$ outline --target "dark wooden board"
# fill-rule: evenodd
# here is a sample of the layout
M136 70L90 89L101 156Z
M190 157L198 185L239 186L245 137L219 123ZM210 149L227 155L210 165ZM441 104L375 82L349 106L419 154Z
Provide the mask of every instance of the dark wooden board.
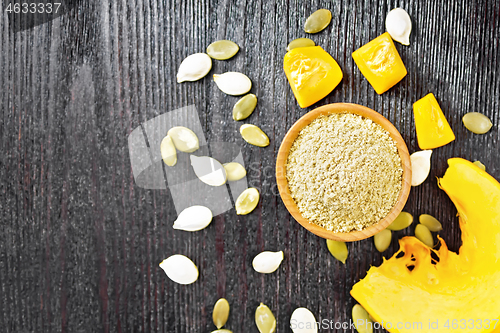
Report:
M278 332L289 332L289 318L295 307L306 306L321 320L348 322L354 301L348 294L353 284L364 276L369 267L383 262L371 239L349 244L350 255L345 267L329 255L324 241L306 231L290 217L277 193L274 171L276 152L289 126L314 107L299 109L281 68L287 42L305 36L302 27L307 16L320 7L331 9L334 18L326 30L311 37L337 60L345 74L342 83L316 106L334 102L351 102L367 106L385 115L401 132L411 152L418 150L411 104L431 91L435 94L458 139L433 153L431 175L423 185L413 189L405 209L413 214L430 213L442 221L445 228L440 234L455 252L460 246L460 232L455 208L434 181L445 172L447 159L456 156L482 161L493 176L500 179L500 71L500 6L498 1L250 1L90 0L51 22L15 34L9 27L4 3L0 4L0 95L2 118L0 129L0 327L7 332L208 332L215 328L211 321L212 306L219 297L226 297L233 308L227 326L235 332L257 332L253 314L260 301L268 305L278 318ZM216 217L209 228L192 234L171 229L177 215L169 189L151 190L139 188L134 182L127 143L128 134L142 123L164 113L191 104L196 106L207 142L223 141L240 145L248 172L248 181L263 194L257 210L248 216L236 216L234 209ZM259 102L255 113L244 122L258 125L272 138L269 148L259 148L244 143L230 114L236 98L221 94L209 76L197 82L177 84L175 78L179 63L189 54L202 51L216 39L231 39L241 47L239 54L229 61L215 61L211 74L232 70L244 72L252 79ZM379 97L357 69L350 55L354 50L385 31L384 22L387 12L398 5L408 10L414 26L409 47L396 44L409 73L399 84ZM202 273L195 285L183 286L172 283L157 265L174 252L190 256ZM251 267L252 258L262 250L283 250L286 258L277 272L267 275L257 274ZM495 124L487 135L473 135L462 126L461 117L470 110L486 114ZM391 256L398 248L396 238L384 256ZM413 228L397 233L398 237L414 233ZM321 332L343 332L352 330L326 329Z

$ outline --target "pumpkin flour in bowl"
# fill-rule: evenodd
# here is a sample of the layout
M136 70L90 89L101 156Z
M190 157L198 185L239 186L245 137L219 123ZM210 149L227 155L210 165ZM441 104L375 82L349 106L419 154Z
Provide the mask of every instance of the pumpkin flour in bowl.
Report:
M367 118L352 113L334 113L318 117L301 130L290 149L286 164L286 176L290 193L303 217L327 230L339 233L345 233L362 230L375 224L388 215L397 202L402 186L403 167L396 144L387 131L378 124Z

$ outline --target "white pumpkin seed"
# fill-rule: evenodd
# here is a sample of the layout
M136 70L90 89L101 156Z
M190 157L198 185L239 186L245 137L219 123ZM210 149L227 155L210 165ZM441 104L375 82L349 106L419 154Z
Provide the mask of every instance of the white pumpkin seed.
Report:
M172 128L167 132L173 142L174 146L178 150L182 152L191 153L199 149L199 141L197 135L193 131L188 128L181 126L177 126Z
M357 331L360 333L372 333L373 331L373 323L369 318L369 314L361 305L357 304L353 307L352 312L352 314L353 322L355 326Z
M235 162L231 162L229 163L223 164L223 166L226 172L228 181L237 181L245 177L246 175L246 171L244 167L239 163Z
M237 121L245 119L249 117L253 112L256 107L257 103L257 97L253 94L248 94L243 97L234 105L233 110L233 119Z
M173 142L170 136L168 134L161 142L160 147L161 155L163 160L166 165L170 166L174 166L177 162L177 155L175 147Z
M197 205L186 208L182 211L178 216L173 225L173 229L179 230L190 231L192 232L201 230L207 227L211 223L213 216L211 210L204 206Z
M221 75L215 74L213 76L214 80L220 90L228 95L232 95L236 96L244 94L250 91L252 84L251 80L245 75L241 73L237 72L227 72Z
M391 243L392 238L392 234L391 230L387 229L385 229L378 233L374 236L374 242L375 246L379 252L383 252L387 250Z
M190 155L191 164L196 175L202 182L208 185L213 186L220 186L226 183L227 176L225 169L220 162L212 158L207 156L203 156L199 157L194 155Z
M331 12L327 9L319 9L309 16L306 21L304 27L304 32L313 34L320 32L328 26L331 20L332 16Z
M401 212L396 218L387 228L387 229L395 231L403 230L404 229L411 225L413 221L413 217L410 213L406 212Z
M430 231L434 232L438 232L442 230L442 224L434 217L428 214L421 214L419 218L419 222L427 227Z
M281 263L284 258L283 251L275 252L268 251L264 251L259 254L254 258L252 263L253 267L257 272L262 273L272 273L277 270Z
M250 144L260 147L265 147L269 145L269 137L258 127L254 125L250 124L245 124L240 127L240 133L244 140Z
M432 150L425 150L423 151L414 152L414 153L410 155L412 176L411 183L412 186L417 186L423 183L427 178L429 174L431 165L430 159L432 154Z
M260 197L258 190L254 188L248 188L239 195L235 203L235 206L237 215L246 215L253 211L257 207Z
M434 247L434 241L431 233L428 227L422 224L417 224L416 228L415 229L415 237L421 241L421 242L430 247Z
M485 165L483 164L479 161L476 161L472 163L474 164L484 171L486 171Z
M169 257L161 262L159 265L164 271L169 278L173 281L180 284L190 284L195 282L198 278L199 273L197 268L195 264L187 257L183 255L177 254Z
M255 319L256 325L260 333L274 333L276 328L276 321L275 317L272 312L267 306L262 303L256 309L255 315Z
M220 330L226 323L229 315L230 309L230 308L229 304L227 300L223 298L220 298L215 304L213 312L213 322L216 327Z
M304 47L309 47L314 46L316 45L314 41L308 38L297 38L289 43L287 47L287 51L289 51L295 48Z
M492 125L491 121L488 117L483 114L476 112L471 112L464 115L462 119L464 124L467 129L476 134L485 134L491 129Z
M290 325L292 329L293 333L317 333L318 331L316 320L314 315L311 311L303 307L301 307L294 310L291 316L290 321Z
M177 82L180 83L186 81L195 81L200 79L206 76L210 71L212 67L212 60L207 54L203 53L197 53L189 56L184 59L181 63L178 70L177 77Z
M344 264L348 256L348 250L346 245L344 242L327 239L326 242L329 251L333 257L340 261Z
M409 39L412 28L411 20L408 14L404 9L400 8L395 8L389 12L386 18L385 23L387 31L393 39L404 45L409 45Z
M226 60L232 58L240 50L237 44L229 40L219 40L212 43L207 47L207 53L211 58L219 60Z

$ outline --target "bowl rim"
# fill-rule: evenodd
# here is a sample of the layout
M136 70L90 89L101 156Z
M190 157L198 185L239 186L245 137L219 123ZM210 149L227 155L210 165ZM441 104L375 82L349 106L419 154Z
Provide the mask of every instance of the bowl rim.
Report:
M286 134L280 146L277 157L276 164L276 176L278 189L284 205L295 220L306 229L314 234L323 238L346 242L361 240L371 237L389 226L399 214L402 210L408 198L411 186L411 168L410 155L407 147L400 133L391 122L379 113L367 107L361 105L350 103L332 103L314 109L303 116L295 122ZM401 161L403 170L402 179L402 186L397 201L389 213L383 219L371 226L360 231L354 231L347 233L338 233L330 231L310 221L302 216L290 193L286 176L286 164L291 146L297 137L300 131L318 117L324 115L334 114L332 113L350 113L360 115L371 120L380 125L390 134L391 138L395 141Z

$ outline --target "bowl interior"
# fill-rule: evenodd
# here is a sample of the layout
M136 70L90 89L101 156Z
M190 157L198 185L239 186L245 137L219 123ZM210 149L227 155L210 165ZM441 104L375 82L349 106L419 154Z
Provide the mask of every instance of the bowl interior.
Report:
M377 112L361 105L345 103L334 103L317 108L311 111L299 119L291 128L287 133L280 147L277 158L276 169L277 184L282 199L286 207L295 220L312 233L324 238L347 242L348 241L355 241L368 238L384 229L393 222L402 210L407 200L410 190L411 175L410 158L408 149L403 139L398 131L387 119ZM395 205L385 218L373 225L360 231L355 231L347 233L336 233L328 230L304 218L299 211L297 206L290 193L286 176L286 164L289 152L292 145L301 130L315 119L323 115L333 114L331 113L353 113L370 119L383 127L390 135L395 142L402 162L403 175L402 176L402 187Z

